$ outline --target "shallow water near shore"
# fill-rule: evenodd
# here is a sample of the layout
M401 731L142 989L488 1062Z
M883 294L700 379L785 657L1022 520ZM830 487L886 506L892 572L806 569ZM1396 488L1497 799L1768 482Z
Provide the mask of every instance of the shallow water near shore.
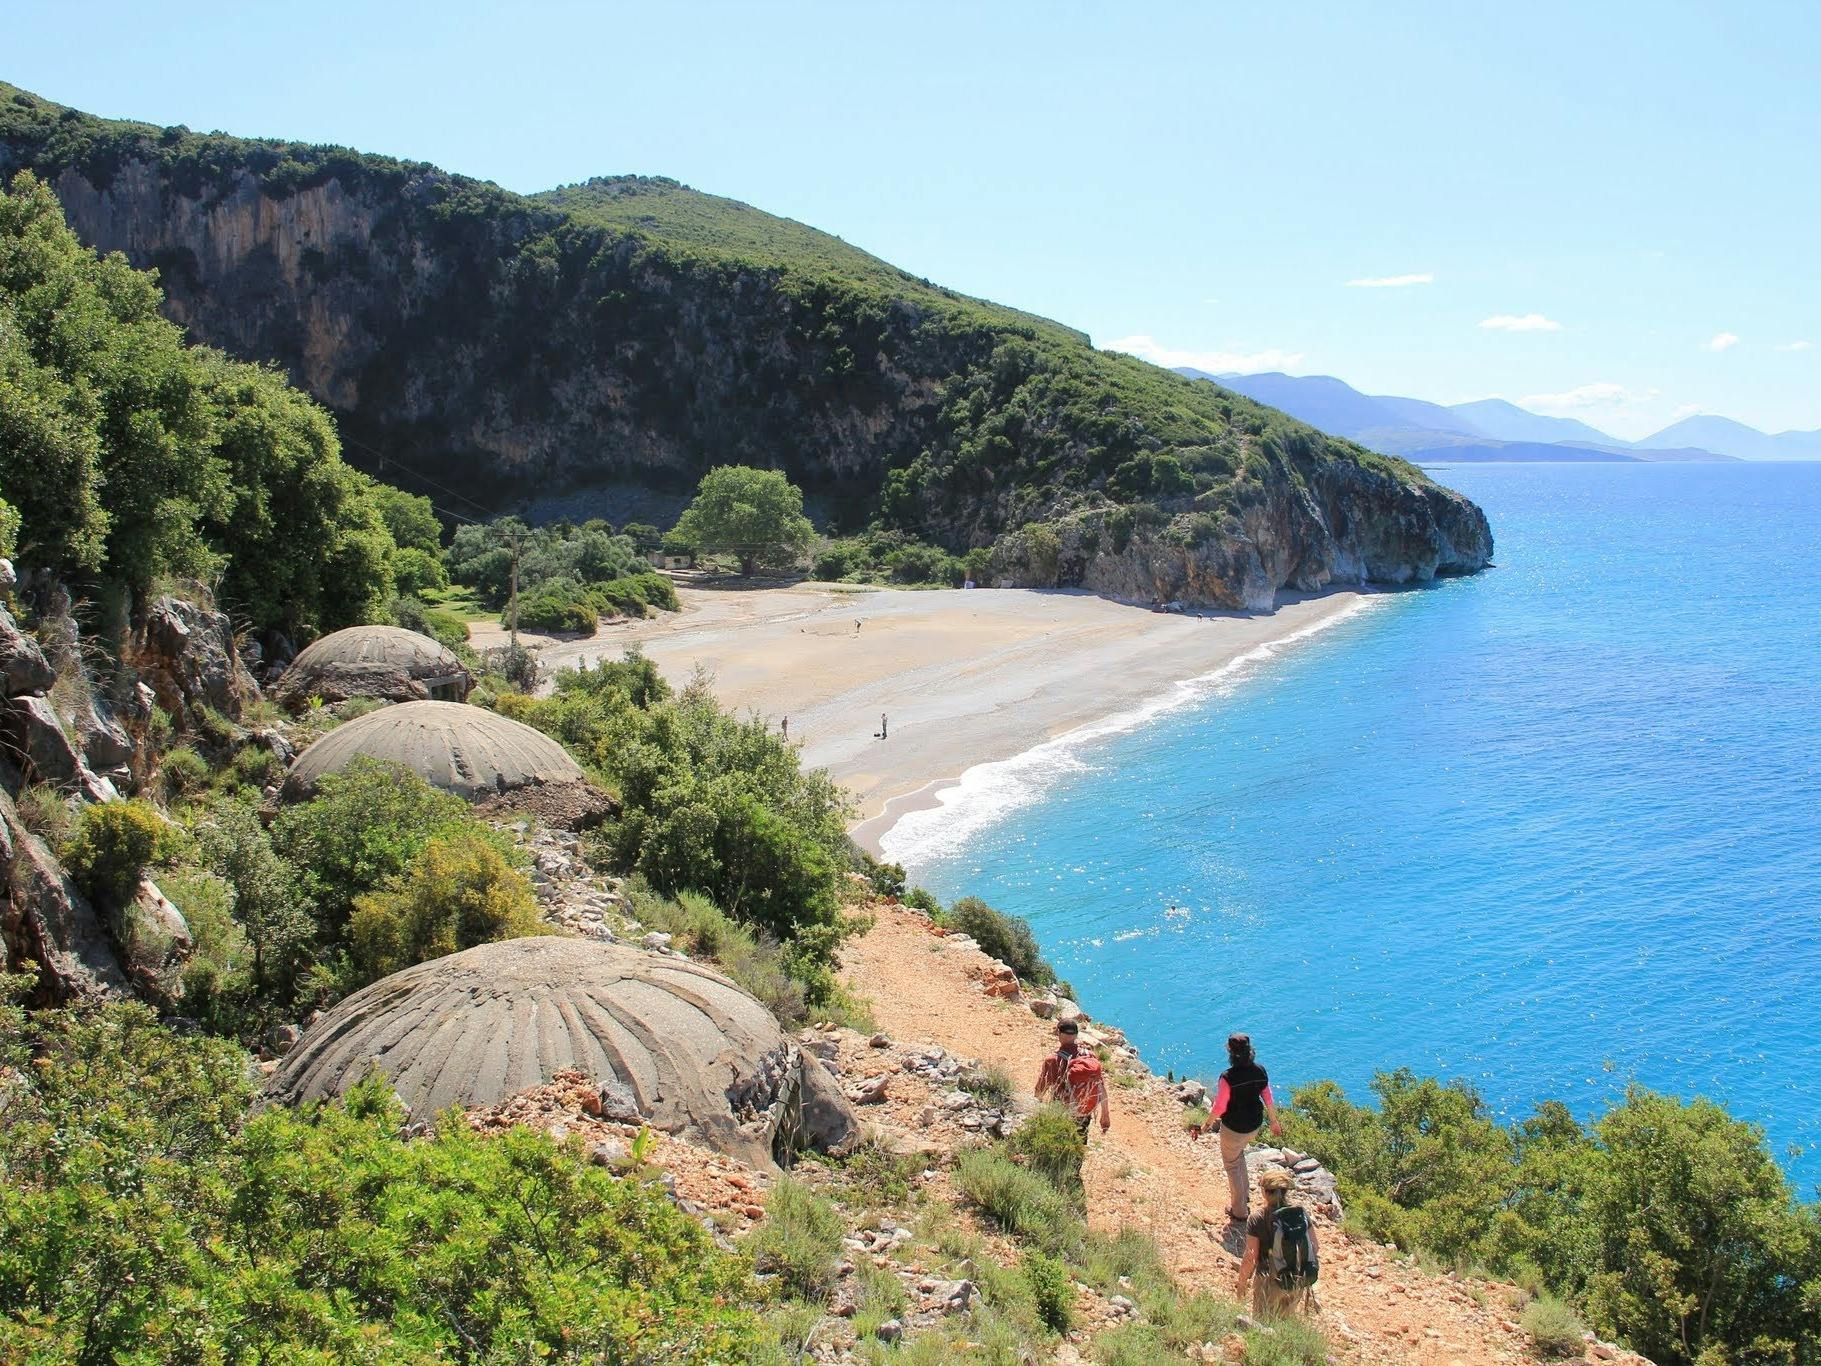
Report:
M1157 708L969 775L936 810L911 813L885 836L884 850L944 899L972 893L1024 916L1090 1011L1123 1025L1155 1069L1208 1076L1220 1069L1226 1032L1248 1028L1281 1090L1323 1076L1362 1096L1373 1072L1400 1066L1473 1081L1502 1116L1520 1119L1542 1098L1560 1098L1587 1117L1633 1080L1680 1095L1708 1094L1763 1127L1805 1197L1821 1179L1821 760L1821 465L1463 465L1435 473L1485 506L1497 536L1497 569L1423 590L1392 593L1301 641L1261 652Z

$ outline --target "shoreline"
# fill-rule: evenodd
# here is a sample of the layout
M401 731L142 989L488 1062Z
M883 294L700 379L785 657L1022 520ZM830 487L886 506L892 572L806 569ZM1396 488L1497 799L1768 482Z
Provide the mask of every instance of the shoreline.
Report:
M1383 595L1359 587L1284 597L1272 613L1159 613L1076 590L917 590L802 584L775 588L679 588L682 611L657 618L606 624L591 637L566 639L523 632L552 669L594 663L640 648L679 689L704 669L721 704L787 729L806 769L824 769L854 800L849 832L871 854L902 843L901 825L951 824L963 808L975 819L1007 796L988 789L1010 769L1034 792L1029 768L1071 763L1068 752L1081 744L1143 725L1154 717L1199 700L1290 645L1353 615ZM476 624L473 643L485 648L500 628Z

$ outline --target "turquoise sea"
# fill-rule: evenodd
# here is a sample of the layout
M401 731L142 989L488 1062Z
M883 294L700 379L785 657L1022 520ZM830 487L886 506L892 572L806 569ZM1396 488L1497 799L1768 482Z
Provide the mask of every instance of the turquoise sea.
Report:
M1821 465L1463 465L1434 472L1487 509L1497 538L1497 566L1479 576L1381 596L1329 628L1183 690L1157 707L969 775L943 808L905 818L885 848L943 899L971 893L1024 916L1088 1010L1123 1025L1155 1070L1212 1076L1229 1030L1249 1029L1280 1089L1329 1076L1360 1097L1374 1071L1402 1066L1474 1082L1500 1114L1517 1119L1546 1097L1594 1114L1633 1078L1669 1093L1711 1095L1762 1126L1806 1197L1821 1173Z

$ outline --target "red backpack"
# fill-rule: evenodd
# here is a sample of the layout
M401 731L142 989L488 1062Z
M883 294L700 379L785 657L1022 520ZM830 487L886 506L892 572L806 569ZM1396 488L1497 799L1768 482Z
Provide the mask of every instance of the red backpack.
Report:
M1056 1057L1060 1065L1059 1083L1066 1091L1070 1102L1077 1115L1091 1115L1097 1108L1102 1091L1102 1065L1094 1054L1078 1048L1071 1056L1059 1048Z

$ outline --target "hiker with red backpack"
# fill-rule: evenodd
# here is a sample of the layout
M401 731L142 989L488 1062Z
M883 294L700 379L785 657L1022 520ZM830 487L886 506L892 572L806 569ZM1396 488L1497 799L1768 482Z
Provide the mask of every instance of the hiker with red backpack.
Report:
M1271 1170L1259 1180L1266 1207L1248 1219L1245 1253L1238 1272L1237 1295L1242 1303L1250 1294L1254 1313L1281 1315L1305 1310L1319 1273L1319 1249L1313 1224L1305 1210L1287 1201L1294 1180L1287 1171Z
M1083 1138L1087 1137L1097 1111L1101 1133L1105 1133L1110 1125L1110 1112L1107 1088L1101 1063L1094 1054L1081 1048L1077 1021L1063 1020L1055 1026L1059 1048L1042 1063L1035 1090L1038 1100L1054 1099L1067 1106Z

